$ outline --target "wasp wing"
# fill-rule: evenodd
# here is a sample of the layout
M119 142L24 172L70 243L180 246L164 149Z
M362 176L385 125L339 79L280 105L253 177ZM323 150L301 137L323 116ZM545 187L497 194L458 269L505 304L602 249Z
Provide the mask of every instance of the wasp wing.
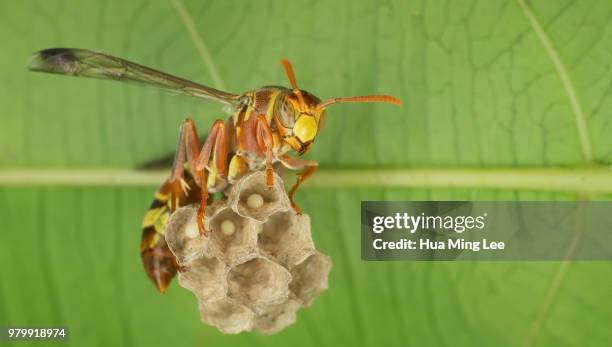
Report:
M170 91L202 98L210 99L231 105L238 103L238 95L218 90L129 61L102 53L84 49L58 48L52 48L39 51L30 58L28 65L29 70L76 76L80 76L138 83L158 87Z

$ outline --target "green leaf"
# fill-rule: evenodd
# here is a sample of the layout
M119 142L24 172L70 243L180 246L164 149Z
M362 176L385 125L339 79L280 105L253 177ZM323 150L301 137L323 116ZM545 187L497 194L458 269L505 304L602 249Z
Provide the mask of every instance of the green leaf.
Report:
M335 1L331 2L223 1L57 1L0 2L0 42L0 102L3 112L0 130L0 208L3 225L0 243L0 326L29 325L61 325L69 327L69 345L228 345L356 345L609 345L612 338L611 266L609 262L422 263L398 262L368 263L360 261L359 212L360 200L562 200L584 198L574 193L587 191L593 199L610 199L606 168L612 163L610 50L612 3L605 1ZM405 103L401 109L388 105L339 105L329 108L326 125L308 157L321 161L321 177L296 197L305 211L311 215L316 246L333 258L329 290L308 309L299 312L297 323L277 335L242 334L229 337L201 324L193 295L175 284L161 297L142 272L139 256L140 220L152 197L155 185L92 184L48 186L50 173L72 171L77 176L112 169L131 175L134 166L174 151L180 122L187 116L193 116L202 134L216 118L224 118L220 105L117 83L32 73L24 69L28 55L46 47L78 47L99 50L235 93L271 84L289 85L278 60L291 59L300 87L322 98L379 93L394 94ZM398 169L405 182L420 168L417 184L379 181L375 173L383 169ZM564 174L591 187L563 188L567 183L553 183ZM466 184L456 184L452 177L467 170L472 175ZM8 185L13 172L20 172L19 187Z

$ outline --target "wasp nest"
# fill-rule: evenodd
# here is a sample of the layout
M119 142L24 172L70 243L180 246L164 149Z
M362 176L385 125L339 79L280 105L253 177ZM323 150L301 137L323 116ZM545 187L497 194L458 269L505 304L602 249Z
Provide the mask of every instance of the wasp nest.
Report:
M317 296L327 289L331 262L328 256L316 250L311 237L309 216L296 214L291 207L281 179L275 174L275 184L271 189L266 187L266 175L262 172L254 172L242 178L227 190L227 199L215 201L205 209L205 224L209 235L200 238L196 222L198 206L187 206L176 211L170 219L165 233L167 242L182 269L179 273L179 284L194 293L197 297L202 320L225 333L235 333L254 330L267 334L273 334L295 322L297 309L310 305Z

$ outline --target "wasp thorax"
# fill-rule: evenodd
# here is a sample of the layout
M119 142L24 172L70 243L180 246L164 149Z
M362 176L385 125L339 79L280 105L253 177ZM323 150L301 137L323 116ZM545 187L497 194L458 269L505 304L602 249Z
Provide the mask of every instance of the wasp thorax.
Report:
M179 284L196 294L202 319L206 323L214 326L224 333L235 333L254 330L267 334L276 333L295 322L297 310L310 305L317 296L327 289L331 262L329 257L316 250L311 235L309 218L306 214L298 215L292 210L280 177L275 175L273 189L267 189L265 172L253 172L238 180L227 192L227 199L216 201L205 209L205 223L209 231L209 236L193 238L191 234L197 212L197 206L182 207L173 214L166 230L166 237L171 250L175 255L184 271L179 273Z

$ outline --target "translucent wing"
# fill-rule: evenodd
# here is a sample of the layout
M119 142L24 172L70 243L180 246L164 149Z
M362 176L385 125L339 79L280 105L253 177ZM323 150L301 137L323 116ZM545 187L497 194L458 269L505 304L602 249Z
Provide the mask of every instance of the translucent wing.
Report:
M52 48L39 51L30 58L28 65L29 70L76 76L80 76L138 83L162 88L170 91L202 98L210 99L233 105L237 103L239 96L195 83L185 79L178 77L119 58L102 53L84 49Z

